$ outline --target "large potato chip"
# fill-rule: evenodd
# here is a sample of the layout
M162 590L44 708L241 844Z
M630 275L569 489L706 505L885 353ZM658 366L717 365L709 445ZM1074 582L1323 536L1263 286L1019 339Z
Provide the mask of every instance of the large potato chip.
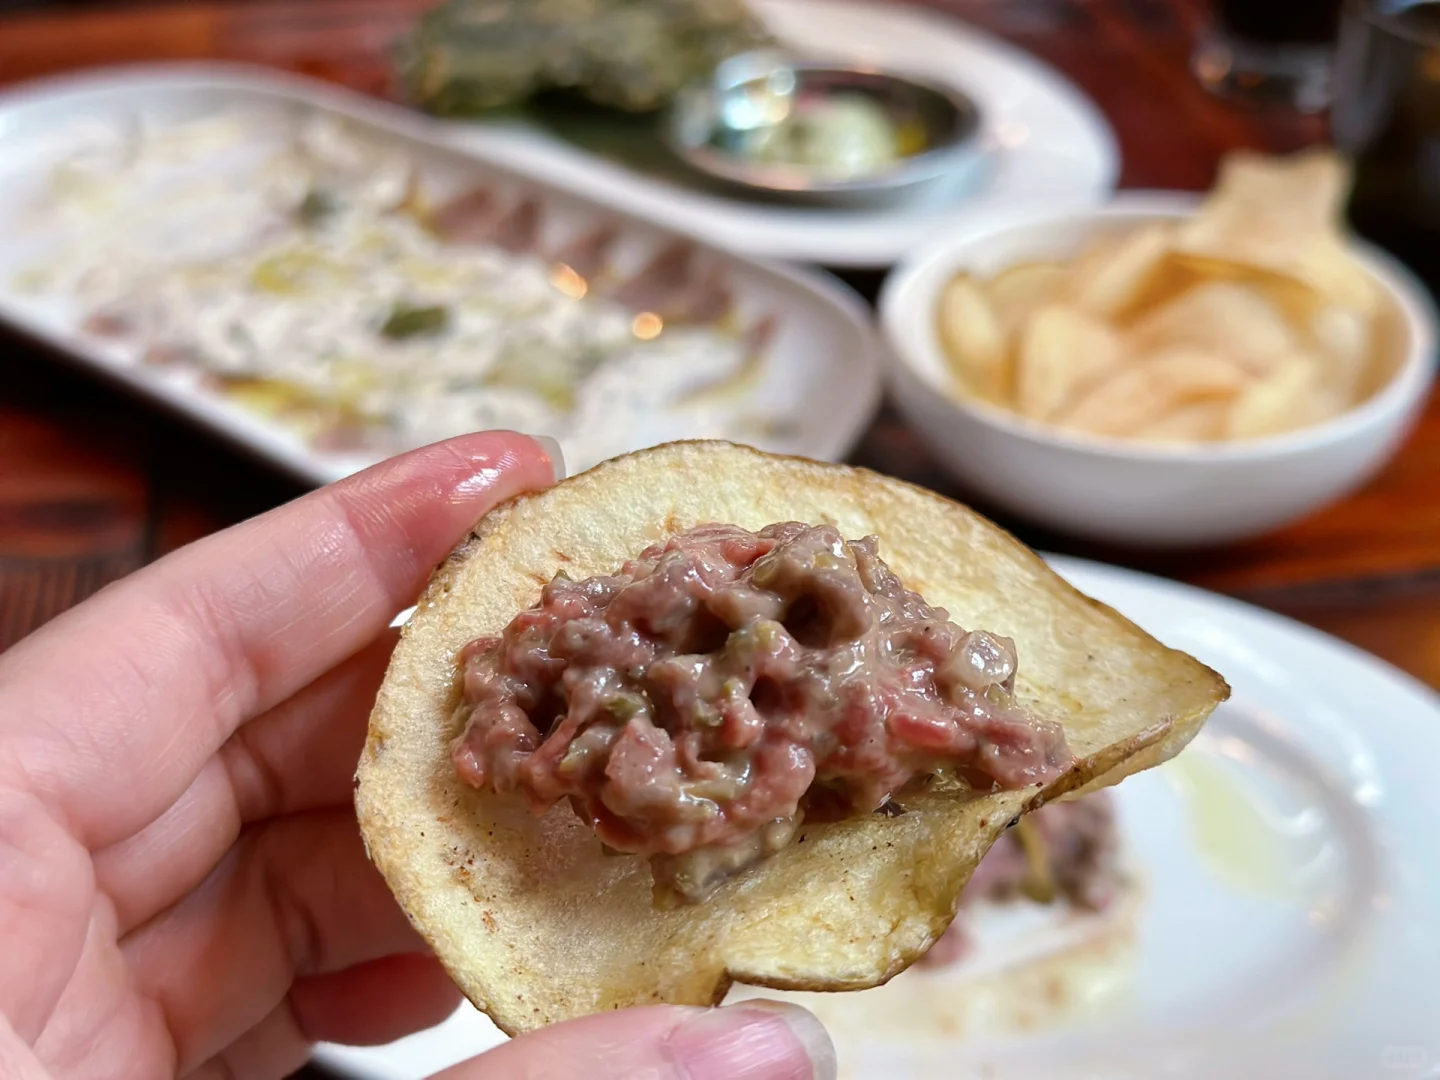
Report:
M1255 374L1266 374L1298 347L1296 337L1281 310L1256 288L1232 281L1213 281L1186 291L1168 303L1151 310L1133 324L1129 333L1130 346L1138 354L1153 353L1172 345L1190 345L1233 361Z
M1239 226L1260 225L1262 231L1247 238L1258 246L1321 233L1334 228L1341 215L1351 182L1350 167L1342 157L1328 149L1318 148L1281 158L1251 151L1236 151L1224 158L1216 184L1197 216L1201 234L1208 229L1221 234L1241 231Z
M1157 273L1162 267L1173 243L1173 231L1170 226L1157 224L1136 229L1108 243L1098 245L1079 260L1069 281L1065 299L1084 312L1102 319L1120 319L1145 295Z
M1003 400L1009 396L1008 354L1005 334L985 292L967 274L954 277L947 285L941 296L938 317L940 338L953 371L967 390L993 400Z
M1246 371L1239 364L1202 349L1181 345L1132 364L1097 387L1056 420L1061 426L1098 435L1125 436L1134 434L1155 420L1187 404L1232 398L1251 381Z
M1003 271L986 284L985 288L1002 329L1007 335L1015 333L1026 317L1050 300L1066 279L1069 272L1063 265L1056 263L1028 263L1011 267Z
M1197 213L1180 227L1176 243L1177 251L1265 268L1307 283L1331 301L1368 312L1379 302L1376 286L1348 252L1341 227L1343 207L1350 183L1349 165L1330 151L1312 151L1281 160L1248 153L1231 154L1223 165L1218 184Z
M1072 307L1061 305L1050 305L1040 309L1023 327L1017 348L1015 405L1023 415L1040 420L1051 420L1076 396L1123 365L1127 352L1119 335L1103 322Z
M476 636L498 633L561 568L575 578L611 572L647 545L706 521L758 528L782 520L834 523L847 537L879 535L881 554L902 580L968 627L985 627L1018 643L1018 696L1040 715L1060 721L1082 766L1042 795L1052 797L1110 783L1178 753L1229 690L1219 676L1071 588L1009 535L967 509L928 492L866 471L777 457L722 443L674 444L616 459L542 493L518 498L492 511L436 572L395 651L376 704L357 777L356 806L369 852L407 913L468 997L510 1033L579 1015L648 1002L715 1003L733 980L783 989L860 989L880 984L909 965L945 931L973 868L1008 822L1037 802L1034 790L988 794L929 793L906 803L907 812L804 826L801 840L726 884L705 903L660 911L652 903L650 869L642 857L605 855L591 830L565 805L538 817L508 798L478 793L459 782L450 760L458 650Z

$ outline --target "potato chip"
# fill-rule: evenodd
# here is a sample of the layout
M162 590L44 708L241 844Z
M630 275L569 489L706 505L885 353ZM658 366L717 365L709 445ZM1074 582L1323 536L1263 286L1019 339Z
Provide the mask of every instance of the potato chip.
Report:
M1012 819L1042 802L1107 785L1175 756L1230 690L1218 675L1075 590L1003 530L933 493L864 470L781 457L720 443L680 443L626 456L493 509L436 572L390 659L356 778L355 804L368 853L421 934L469 999L510 1035L587 1013L652 1003L717 1005L733 981L779 989L840 991L876 986L903 970L945 933L973 868ZM473 790L459 780L452 757L456 655L475 636L498 633L561 571L578 579L609 573L655 541L710 521L755 528L785 520L832 523L846 536L877 535L894 574L967 627L986 627L1015 641L1018 652L1017 692L1036 713L1061 723L1078 767L1049 788L987 793L926 790L904 799L905 812L804 823L800 839L727 883L705 903L665 909L654 906L651 869L643 857L605 853L592 828L564 804L536 816L517 798Z
M1096 387L1056 420L1062 427L1099 435L1125 436L1137 433L1156 419L1190 403L1231 398L1248 385L1250 377L1242 366L1208 351L1183 344L1134 363Z
M1330 235L1319 241L1294 262L1295 275L1313 286L1332 302L1369 314L1374 313L1381 301L1380 293L1370 276L1349 253L1344 238L1338 235Z
M1229 398L1194 402L1180 406L1151 423L1137 429L1133 435L1138 439L1161 442L1196 442L1213 441L1225 436L1233 404Z
M1111 244L1098 246L1081 258L1070 281L1066 298L1082 311L1098 317L1112 319L1120 317L1134 306L1147 289L1172 247L1174 230L1168 225L1156 225L1137 229Z
M1228 421L1226 434L1230 439L1254 438L1286 432L1314 421L1317 412L1316 379L1316 363L1312 356L1296 353L1266 378L1255 382L1237 399Z
M1225 232L1225 226L1262 224L1261 233L1239 238L1253 242L1276 241L1330 231L1337 226L1351 182L1350 169L1344 158L1327 149L1316 149L1281 158L1249 151L1235 151L1224 159L1216 184L1195 218L1195 223Z
M1004 333L1012 334L1020 327L1024 319L1049 300L1070 273L1063 265L1056 263L1029 263L1007 268L984 287Z
M1319 421L1355 404L1393 373L1392 354L1403 354L1403 334L1394 334L1382 289L1350 252L1341 213L1350 180L1348 164L1327 150L1282 159L1241 152L1227 158L1215 189L1192 217L1106 230L1070 263L1038 262L1009 267L987 283L964 277L951 285L941 304L942 329L962 384L1033 419L1098 433L1173 442L1245 437ZM1243 390L1246 400L1230 409Z
M1261 293L1291 321L1305 321L1327 301L1312 285L1279 271L1219 257L1178 251L1172 253L1168 261L1180 274L1188 277L1188 287L1219 281L1243 284Z
M1127 327L1145 316L1152 310L1172 302L1184 293L1211 280L1215 275L1208 272L1208 267L1198 267L1191 264L1191 258L1171 250L1164 258L1134 302L1122 317L1112 320L1117 327Z
M1351 180L1346 161L1329 151L1315 151L1285 159L1268 158L1242 152L1226 159L1217 186L1194 217L1181 226L1176 241L1177 250L1272 270L1309 284L1331 301L1369 312L1379 300L1372 280L1348 253L1341 227L1342 210Z
M1296 336L1280 310L1260 290L1232 281L1213 281L1185 292L1171 302L1150 311L1131 326L1129 343L1138 354L1154 353L1172 345L1189 345L1232 360L1255 374L1266 374L1297 347Z
M1024 326L1017 349L1016 369L1016 406L1023 415L1040 420L1050 420L1075 397L1124 364L1127 353L1119 335L1103 322L1071 307L1060 305L1050 305L1040 309Z
M1372 321L1360 312L1332 306L1318 310L1309 322L1310 334L1316 346L1320 377L1326 389L1347 404L1355 403L1361 394L1367 373L1373 330Z
M992 400L1007 399L1009 377L1005 336L986 295L971 277L961 274L951 280L941 296L938 320L940 339L952 369L965 388Z

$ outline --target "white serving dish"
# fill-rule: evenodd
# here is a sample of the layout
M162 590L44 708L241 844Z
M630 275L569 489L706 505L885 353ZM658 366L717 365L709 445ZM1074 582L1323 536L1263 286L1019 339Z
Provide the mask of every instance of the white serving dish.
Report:
M836 267L885 268L941 232L978 223L1016 203L1049 207L1092 205L1113 193L1121 162L1115 137L1102 112L1079 88L1038 58L947 13L881 0L750 0L772 34L790 50L807 57L875 67L932 80L964 93L980 110L979 160L974 168L962 168L892 205L868 208L783 205L675 183L580 148L530 124L454 121L444 127L453 144L544 176L582 177L596 199L753 256L819 263Z
M438 125L423 116L313 80L258 68L208 65L165 65L114 69L29 83L0 94L0 320L67 354L87 368L138 391L295 474L315 483L329 482L370 464L375 455L320 452L277 424L241 409L193 373L142 365L138 348L83 333L83 313L60 299L27 294L15 286L15 276L43 250L45 237L23 227L25 203L43 181L47 166L94 132L137 115L153 126L181 122L228 110L252 109L325 113L403 148L418 164L426 183L439 196L486 186L517 202L522 195L538 202L547 240L557 243L605 225L617 230L616 257L635 267L683 236L633 213L607 208L575 190L450 147L437 137ZM772 315L777 325L760 377L741 392L794 420L789 431L748 435L744 440L775 451L833 460L844 456L862 433L878 401L880 381L876 341L863 303L826 275L754 261L696 242L700 260L722 269L744 324ZM650 442L643 425L635 433L635 449Z
M938 296L954 273L965 271L988 275L1020 262L1069 257L1102 229L1187 216L1198 202L1189 194L1124 192L1103 208L1018 215L950 235L908 260L887 282L881 301L882 325L891 350L890 382L900 407L944 464L974 491L1014 514L1068 533L1133 545L1186 546L1231 541L1267 532L1299 518L1361 486L1383 466L1410 431L1427 398L1435 367L1436 311L1424 288L1395 260L1368 245L1356 245L1357 256L1397 306L1404 327L1392 378L1367 401L1328 422L1291 433L1232 444L1173 446L1088 437L1051 428L982 402L957 400L952 394L936 318Z

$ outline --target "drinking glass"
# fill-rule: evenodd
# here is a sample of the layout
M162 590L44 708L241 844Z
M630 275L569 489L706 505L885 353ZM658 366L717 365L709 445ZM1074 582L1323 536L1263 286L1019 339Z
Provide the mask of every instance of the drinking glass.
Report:
M1202 83L1214 92L1253 103L1280 103L1308 112L1319 112L1329 104L1331 91L1331 62L1343 0L1214 0L1210 27L1201 35L1191 66Z
M1335 98L1330 119L1333 143L1355 161L1355 183L1348 212L1356 229L1406 262L1435 290L1440 284L1440 3L1435 0L1352 0L1345 7L1334 75Z

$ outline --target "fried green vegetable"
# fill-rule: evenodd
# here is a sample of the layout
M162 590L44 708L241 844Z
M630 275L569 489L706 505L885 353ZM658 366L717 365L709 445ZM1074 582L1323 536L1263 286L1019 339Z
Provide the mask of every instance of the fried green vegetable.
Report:
M336 211L337 205L334 197L322 189L311 188L297 207L296 214L303 225L317 225Z
M710 73L724 58L770 43L762 26L741 0L448 0L422 17L414 31L400 47L400 72L415 103L440 115L467 115L522 103L541 90L571 89L594 103L631 112L646 112L664 105L683 84Z
M415 337L440 333L449 325L450 312L445 306L412 306L398 302L380 330L381 334L393 340L404 340Z

